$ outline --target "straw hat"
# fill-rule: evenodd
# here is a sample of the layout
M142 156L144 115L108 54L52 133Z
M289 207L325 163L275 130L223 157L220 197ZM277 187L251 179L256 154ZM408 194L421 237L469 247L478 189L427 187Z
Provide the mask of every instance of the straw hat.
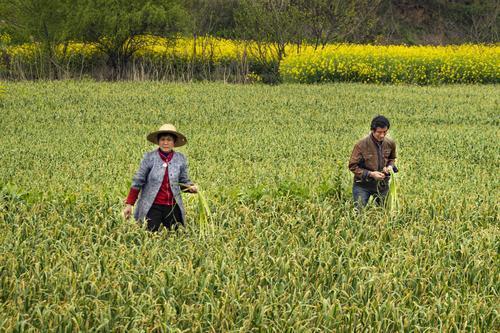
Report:
M151 133L147 135L147 140L155 144L158 144L158 134L172 134L176 136L175 147L179 147L184 145L188 142L185 136L177 131L174 125L170 124L165 124L160 127L158 131L152 132Z

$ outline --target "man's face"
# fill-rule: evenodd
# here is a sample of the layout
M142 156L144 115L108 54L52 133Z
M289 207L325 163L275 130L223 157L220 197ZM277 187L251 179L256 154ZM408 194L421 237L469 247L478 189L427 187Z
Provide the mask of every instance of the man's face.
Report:
M382 128L378 127L374 130L372 130L373 136L377 141L382 142L384 139L388 131L388 128L386 127Z

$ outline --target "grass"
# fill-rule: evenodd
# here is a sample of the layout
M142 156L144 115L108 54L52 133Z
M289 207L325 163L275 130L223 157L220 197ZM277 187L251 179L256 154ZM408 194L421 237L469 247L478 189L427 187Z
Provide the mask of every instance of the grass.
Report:
M215 84L114 83L70 82L10 83L1 108L0 141L0 331L254 331L364 331L498 331L499 260L498 159L498 86L444 86L440 87L380 86L351 84L321 85L246 86ZM214 235L200 239L197 196L186 195L187 227L175 233L151 234L120 215L132 177L144 152L154 148L145 139L146 133L169 121L188 137L188 145L180 149L189 158L191 179L202 188L216 226ZM350 198L351 176L346 166L354 142L367 133L370 119L379 112L392 120L390 134L398 142L398 213L390 218L384 209L374 207L357 216Z
M206 237L213 237L215 230L215 226L213 222L209 205L205 195L200 189L196 195L198 200L197 217L198 227L199 231L200 239L204 239Z

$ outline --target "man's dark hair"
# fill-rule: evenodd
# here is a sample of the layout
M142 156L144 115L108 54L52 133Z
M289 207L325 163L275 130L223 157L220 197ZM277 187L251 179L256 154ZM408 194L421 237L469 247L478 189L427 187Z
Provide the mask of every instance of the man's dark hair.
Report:
M177 136L175 134L169 133L159 133L157 136L157 141L160 142L158 141L162 138L160 137L168 136L172 137L174 140L175 143L177 140Z
M371 122L371 130L375 130L377 128L383 128L387 127L388 130L390 128L390 124L389 120L385 117L381 115L377 115L379 116L374 117Z

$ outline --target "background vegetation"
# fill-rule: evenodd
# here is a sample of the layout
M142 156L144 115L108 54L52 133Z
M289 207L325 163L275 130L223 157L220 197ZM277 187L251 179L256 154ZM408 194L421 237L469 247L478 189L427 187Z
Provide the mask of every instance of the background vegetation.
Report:
M305 44L318 48L334 43L348 43L441 45L469 43L497 43L500 3L494 0L455 1L447 0L408 1L404 0L355 0L351 1L331 0L150 0L127 1L87 0L70 1L64 0L0 0L0 49L2 53L2 77L18 79L43 79L80 78L83 74L98 79L112 80L123 79L178 79L185 80L226 79L227 73L232 74L232 81L246 82L248 75L257 74L263 82L277 82L281 80L279 69L280 63L287 54L287 45L294 45L297 52ZM272 59L261 58L255 63L244 62L221 66L207 62L176 60L158 62L135 57L136 53L145 46L144 34L165 38L171 45L179 37L192 39L193 55L200 45L196 40L201 37L214 37L255 43L273 53ZM36 61L20 62L6 49L10 45L17 45L27 43L38 49ZM81 55L74 57L69 43L83 43L97 49L102 56L95 60ZM171 74L161 76L154 72L164 73L164 66L168 66Z

